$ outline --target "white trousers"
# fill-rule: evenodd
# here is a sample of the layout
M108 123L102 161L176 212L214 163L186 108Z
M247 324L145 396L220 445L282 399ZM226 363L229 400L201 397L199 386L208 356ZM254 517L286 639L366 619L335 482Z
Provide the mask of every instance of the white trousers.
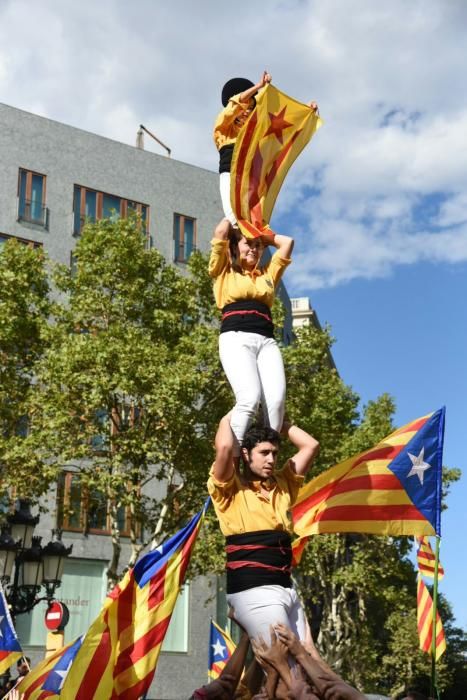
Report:
M229 220L232 226L237 226L237 221L232 209L230 195L230 185L231 179L230 172L224 172L220 174L220 192L223 209L225 217Z
M306 617L296 592L293 588L285 588L279 585L263 585L232 594L227 594L227 602L234 610L234 616L247 632L250 638L257 639L260 635L269 646L270 644L270 625L282 624L290 628L301 641L305 641L307 624Z
M282 355L275 340L256 333L248 333L240 331L228 331L219 335L219 347L220 359L226 375L235 395L236 401L231 417L231 428L240 445L248 428L252 423L260 402L262 403L265 423L279 432L283 424L285 402L286 384Z

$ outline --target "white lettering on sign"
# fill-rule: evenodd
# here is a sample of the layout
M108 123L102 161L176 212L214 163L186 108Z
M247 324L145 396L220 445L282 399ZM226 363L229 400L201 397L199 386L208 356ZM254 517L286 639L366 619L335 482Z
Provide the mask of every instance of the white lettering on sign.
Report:
M51 620L56 619L60 619L62 615L61 616L61 612L49 612L51 613L47 613L47 619Z

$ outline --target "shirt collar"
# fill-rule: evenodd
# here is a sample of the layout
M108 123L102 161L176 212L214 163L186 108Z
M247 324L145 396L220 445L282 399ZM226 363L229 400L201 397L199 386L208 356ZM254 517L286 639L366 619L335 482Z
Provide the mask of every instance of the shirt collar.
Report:
M277 482L274 476L272 476L265 480L251 481L247 481L248 485L253 491L258 492L262 489L269 491L273 490L277 486Z

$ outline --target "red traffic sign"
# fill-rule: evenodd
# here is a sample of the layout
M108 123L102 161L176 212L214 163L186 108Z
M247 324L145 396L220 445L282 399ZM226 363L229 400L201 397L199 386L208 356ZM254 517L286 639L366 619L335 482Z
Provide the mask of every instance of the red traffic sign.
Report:
M52 631L63 630L69 621L69 612L68 608L65 604L58 601L53 601L47 610L45 616L45 624L47 628Z

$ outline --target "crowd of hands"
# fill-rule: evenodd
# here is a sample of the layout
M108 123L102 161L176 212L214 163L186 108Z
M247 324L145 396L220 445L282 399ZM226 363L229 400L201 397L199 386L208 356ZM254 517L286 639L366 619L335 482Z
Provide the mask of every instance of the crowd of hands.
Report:
M270 628L270 644L261 638L250 641L247 634L243 632L240 642L219 677L193 694L193 699L204 698L211 700L227 700L251 698L255 700L277 699L304 700L365 700L365 696L347 683L326 664L314 645L310 634L303 644L288 627L279 624ZM254 659L243 675L249 642L254 653Z

